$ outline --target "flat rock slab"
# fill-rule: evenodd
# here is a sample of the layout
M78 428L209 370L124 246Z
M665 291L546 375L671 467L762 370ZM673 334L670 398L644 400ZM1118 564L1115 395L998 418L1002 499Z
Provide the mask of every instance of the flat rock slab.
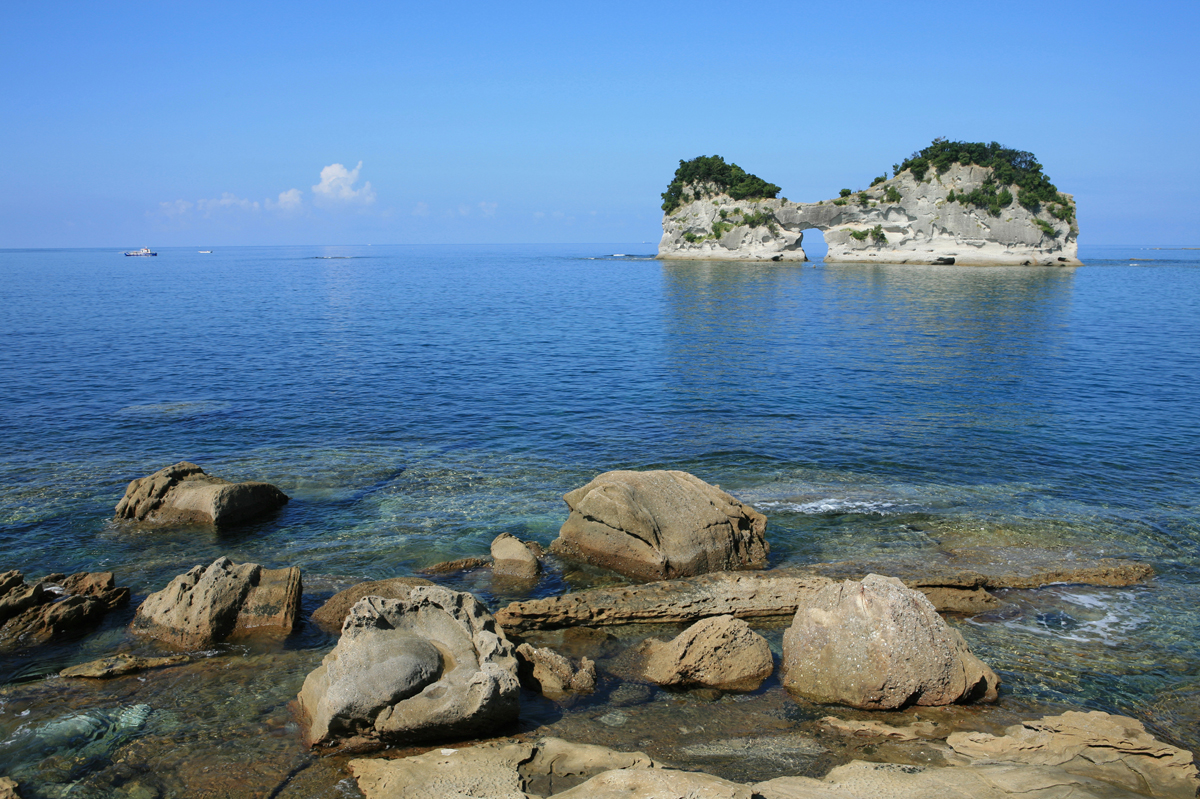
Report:
M328 632L340 634L344 621L352 606L365 596L376 596L389 599L405 599L415 587L435 585L430 580L414 577L397 577L387 579L360 583L337 593L313 613L312 620Z
M765 566L769 547L765 539L766 517L725 492L683 471L656 470L643 472L613 471L601 474L586 485L563 496L571 512L550 549L555 554L610 569L630 577L647 580L668 579L726 570Z
M192 660L186 656L151 658L127 655L117 655L92 661L67 668L59 672L59 676L65 678L83 678L106 679L157 668L185 664Z
M646 799L752 799L753 792L750 786L734 783L709 774L668 769L619 769L602 773L572 789L553 795L559 799Z
M172 580L166 588L147 597L139 607L129 628L136 634L155 638L182 649L202 649L237 634L269 632L280 636L290 633L298 617L302 591L301 576L299 568L267 569L257 564L236 564L222 556L207 567L198 566Z
M289 497L276 487L268 483L251 481L235 483L205 473L201 467L186 461L162 469L149 476L133 480L116 508L116 518L152 524L203 523L220 525L237 524L274 511L289 501Z

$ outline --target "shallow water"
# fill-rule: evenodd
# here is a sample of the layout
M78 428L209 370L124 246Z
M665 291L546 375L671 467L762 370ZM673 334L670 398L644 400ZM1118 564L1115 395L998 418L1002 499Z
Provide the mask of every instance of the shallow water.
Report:
M768 514L773 566L862 558L920 562L988 547L1005 559L1048 549L1068 557L1132 557L1154 565L1157 577L1128 590L1067 587L1005 592L1006 612L954 622L1005 683L1001 709L954 711L981 724L1025 710L1089 707L1133 715L1176 743L1200 750L1200 620L1196 590L1200 569L1200 263L1190 251L1084 247L1084 269L685 263L605 254L646 252L644 245L600 247L416 248L397 247L239 248L202 256L190 250L162 250L156 259L132 259L107 251L0 251L0 534L7 567L30 574L108 569L140 599L186 569L219 556L304 569L308 611L339 587L486 551L500 531L549 544L566 514L560 495L608 468L681 468L723 487ZM241 643L191 666L89 687L40 676L117 650L148 647L124 634L131 608L79 641L0 659L0 764L34 777L46 797L74 782L97 795L135 795L137 786L165 795L238 774L246 792L326 795L346 774L305 754L286 706L333 640L308 624L285 641ZM751 697L725 697L714 703L662 692L628 710L612 703L609 689L568 709L529 696L521 728L645 749L657 757L735 775L754 771L711 747L764 728L790 735L830 709L802 707L772 683ZM110 521L126 482L183 458L229 479L268 479L294 498L277 516L234 530L189 526L149 531ZM144 702L154 710L141 725L88 743L51 747L31 731L73 713L94 710L106 718ZM554 569L531 591L475 574L450 581L491 605L605 581L592 571ZM833 758L793 741L794 768L820 771Z

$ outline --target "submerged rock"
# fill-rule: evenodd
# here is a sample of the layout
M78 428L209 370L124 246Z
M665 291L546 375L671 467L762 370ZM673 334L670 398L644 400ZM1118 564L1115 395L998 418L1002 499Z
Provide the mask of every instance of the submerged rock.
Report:
M595 689L596 671L594 662L584 657L576 667L567 658L551 649L543 647L534 647L526 642L516 648L519 665L519 676L523 685L548 697L559 697L569 692L590 693Z
M178 665L190 662L190 658L186 656L151 658L121 654L87 662L66 668L59 672L59 677L70 678L83 678L106 679L156 668Z
M764 566L769 548L764 536L766 517L717 488L683 471L612 471L600 475L586 485L563 496L571 512L550 549L555 554L588 562L635 578L651 580L690 576L703 573Z
M338 645L306 679L297 700L308 721L307 740L310 745L328 745L349 740L358 748L481 735L516 719L519 709L519 685L514 648L483 606L469 594L438 587L416 587L405 600L366 596L354 605L346 619Z
M431 581L415 577L396 577L380 580L360 583L335 594L312 614L313 621L326 630L333 633L340 633L346 617L352 606L365 596L377 596L390 599L405 599L415 587L435 585Z
M223 525L240 523L275 510L288 502L290 498L273 485L261 482L234 483L206 474L201 467L186 461L162 469L149 476L131 481L116 509L116 518L156 524L195 522Z
M898 579L869 574L862 582L849 581L831 584L802 602L783 640L784 686L811 701L842 704L868 709L895 709L911 705L940 705L977 701L996 701L999 677L970 652L960 634L947 625L922 593L906 588Z
M668 643L651 638L644 643L645 678L658 685L669 687L706 687L729 691L755 691L775 668L767 640L751 630L745 621L726 615L703 620L693 625Z
M172 580L165 589L148 596L138 609L130 628L133 633L155 638L182 649L204 648L239 633L260 632L288 634L298 618L302 588L300 571L297 567L266 569L255 563L235 564L226 557L220 557L207 567L198 566Z
M116 586L112 572L92 573L79 573L71 575L53 574L31 585L25 583L20 571L11 571L0 574L0 649L9 650L46 643L97 625L109 611L127 602L130 594L129 588Z

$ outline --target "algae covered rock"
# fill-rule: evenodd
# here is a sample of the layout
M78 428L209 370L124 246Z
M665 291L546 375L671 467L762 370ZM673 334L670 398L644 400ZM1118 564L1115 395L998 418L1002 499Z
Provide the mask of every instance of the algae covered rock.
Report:
M769 549L765 536L766 518L725 492L683 471L614 471L601 474L586 485L563 496L571 512L550 549L556 554L585 561L638 579L657 580L696 575L708 572L764 566Z

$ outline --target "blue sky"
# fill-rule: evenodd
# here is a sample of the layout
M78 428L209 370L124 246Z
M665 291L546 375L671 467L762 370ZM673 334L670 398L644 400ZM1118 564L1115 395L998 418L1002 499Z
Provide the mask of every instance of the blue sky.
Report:
M0 247L375 243L656 242L661 232L660 196L680 159L716 153L779 185L790 200L816 201L861 186L937 136L998 142L1036 153L1054 183L1077 198L1082 243L1199 244L1200 3L883 3L366 3L5 3L0 11L0 149L4 154Z

